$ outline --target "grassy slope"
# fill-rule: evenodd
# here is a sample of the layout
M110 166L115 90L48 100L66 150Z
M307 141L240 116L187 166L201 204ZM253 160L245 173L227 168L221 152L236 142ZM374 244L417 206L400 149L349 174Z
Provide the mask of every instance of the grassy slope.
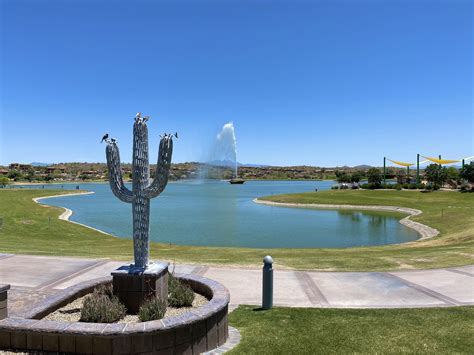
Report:
M474 307L438 308L424 309L329 309L275 308L269 311L254 311L251 306L241 306L230 314L230 324L238 328L242 336L242 342L228 354L321 354L338 353L342 354L355 353L425 353L429 354L442 353L471 353L474 348L474 328L472 320L474 316Z
M356 248L333 250L319 250L314 253L319 258L316 267L335 265L337 269L357 269L364 270L373 269L414 268L426 268L470 264L474 263L474 194L448 191L440 191L428 193L424 193L417 191L364 191L360 190L340 191L331 190L320 192L272 196L263 199L276 202L315 204L386 205L409 207L422 210L424 214L410 218L415 221L426 224L437 229L441 232L439 236L425 241L380 247Z
M437 239L416 243L379 247L342 249L262 249L177 246L167 244L151 243L151 257L173 261L206 264L260 265L264 255L271 254L276 261L276 267L288 267L304 269L353 270L386 270L404 268L428 268L472 264L474 252L474 194L464 194L452 192L438 192L427 194L411 191L327 191L315 193L274 196L267 198L276 201L313 203L337 203L397 205L422 209L426 213L414 219L439 229L443 233ZM120 239L105 235L87 228L56 219L63 209L52 207L41 207L30 200L34 197L68 193L62 190L23 190L0 190L0 217L3 217L3 227L0 233L0 252L48 255L65 255L91 257L108 257L129 261L132 257L132 244L130 240ZM440 208L445 208L442 217Z

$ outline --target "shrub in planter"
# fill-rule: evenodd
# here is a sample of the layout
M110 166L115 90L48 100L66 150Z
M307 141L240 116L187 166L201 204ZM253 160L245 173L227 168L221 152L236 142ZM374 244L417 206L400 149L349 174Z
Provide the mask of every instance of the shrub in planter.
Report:
M113 293L112 286L102 285L94 289L93 293L85 297L81 311L80 321L83 322L108 323L113 323L123 318L126 313L126 308Z
M162 319L166 313L167 305L166 300L162 300L155 297L152 297L144 302L140 307L138 315L140 321L143 322Z
M194 301L194 293L190 286L184 283L175 277L171 274L169 274L168 289L168 304L173 307L188 307L192 306L192 302Z

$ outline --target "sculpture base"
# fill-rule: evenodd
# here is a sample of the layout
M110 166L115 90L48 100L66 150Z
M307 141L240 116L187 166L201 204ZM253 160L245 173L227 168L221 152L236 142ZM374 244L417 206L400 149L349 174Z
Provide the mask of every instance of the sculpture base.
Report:
M141 304L148 298L155 297L166 300L168 296L168 267L169 263L161 262L157 262L149 265L146 269L138 268L133 265L125 265L112 272L113 282L113 292L126 307L128 312L133 313L137 313Z

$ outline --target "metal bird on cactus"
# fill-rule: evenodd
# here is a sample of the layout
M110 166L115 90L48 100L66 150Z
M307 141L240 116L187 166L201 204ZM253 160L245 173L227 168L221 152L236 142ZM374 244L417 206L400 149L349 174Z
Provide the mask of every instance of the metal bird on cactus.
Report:
M162 137L160 141L157 166L155 176L150 184L150 175L148 145L148 130L147 126L148 116L143 117L139 111L135 116L133 130L133 151L132 174L132 189L131 191L124 185L118 146L116 140L107 140L106 154L109 176L110 187L116 197L125 202L132 204L133 225L134 259L135 267L141 269L146 269L148 264L149 250L149 229L150 199L159 196L166 187L168 180L173 148L173 135L166 135Z

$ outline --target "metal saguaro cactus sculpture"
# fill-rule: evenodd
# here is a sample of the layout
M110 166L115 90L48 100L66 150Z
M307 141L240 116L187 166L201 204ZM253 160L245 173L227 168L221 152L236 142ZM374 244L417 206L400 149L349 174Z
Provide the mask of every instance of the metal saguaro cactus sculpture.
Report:
M124 202L132 203L133 225L134 257L135 267L144 269L148 266L149 248L149 229L150 199L156 197L163 191L167 184L168 180L173 147L173 135L165 134L161 137L156 172L153 180L150 184L150 174L148 148L148 131L147 124L148 116L142 117L139 112L135 118L133 133L132 189L131 191L124 185L121 166L118 146L116 140L106 138L107 145L106 149L106 153L110 185L114 195Z

